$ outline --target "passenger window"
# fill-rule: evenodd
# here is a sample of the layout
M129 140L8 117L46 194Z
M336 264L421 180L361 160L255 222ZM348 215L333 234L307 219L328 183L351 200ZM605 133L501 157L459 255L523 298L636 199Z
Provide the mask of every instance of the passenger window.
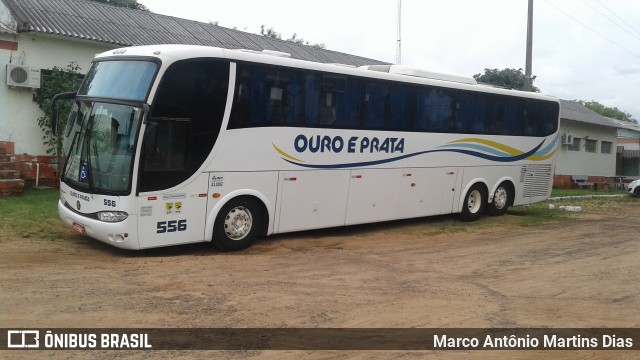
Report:
M306 83L307 95L305 110L305 124L308 126L313 126L341 128L358 128L360 121L360 82L351 78L344 76L331 74L317 75L308 74Z
M409 99L410 101L409 88L405 86L388 83L378 82L367 82L365 86L364 101L364 126L369 129L382 130L407 130L409 122L410 108Z
M495 128L496 134L501 135L507 135L516 136L521 135L521 130L522 122L524 115L524 109L523 104L519 101L512 101L504 103L504 110L502 120Z
M413 130L423 131L444 132L450 129L453 116L452 100L450 95L442 89L428 88L418 89L417 98L417 111L414 123Z
M305 87L301 77L297 72L266 68L248 67L240 67L236 88L233 110L229 128L238 128L258 126L273 126L296 125L303 123Z
M456 131L464 133L486 133L488 125L487 116L488 112L487 99L480 94L468 93L461 93L463 92L457 94L457 106L455 126Z
M528 101L526 105L525 115L523 121L523 135L528 136L543 136L542 125L542 116L540 106L538 106L542 104L532 101Z

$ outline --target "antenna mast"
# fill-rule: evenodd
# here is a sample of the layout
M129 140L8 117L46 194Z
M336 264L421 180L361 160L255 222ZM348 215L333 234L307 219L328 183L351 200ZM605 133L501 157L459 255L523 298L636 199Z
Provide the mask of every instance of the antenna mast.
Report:
M397 31L397 43L396 60L396 64L401 64L401 0L398 0L398 10Z

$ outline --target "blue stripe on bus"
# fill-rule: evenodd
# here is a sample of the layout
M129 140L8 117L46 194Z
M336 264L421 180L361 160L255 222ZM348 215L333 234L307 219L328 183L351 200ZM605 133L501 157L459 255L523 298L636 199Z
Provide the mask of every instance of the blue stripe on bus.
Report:
M329 164L325 165L317 164L308 164L298 163L285 158L282 159L294 165L308 168L323 169L335 169L359 167L378 165L393 162L420 155L439 152L453 152L481 158L487 160L498 162L513 162L525 159L535 154L543 144L544 140L541 143L531 150L520 155L507 157L503 156L496 156L471 150L459 149L440 149L423 151L399 156L391 158L373 161L341 164Z

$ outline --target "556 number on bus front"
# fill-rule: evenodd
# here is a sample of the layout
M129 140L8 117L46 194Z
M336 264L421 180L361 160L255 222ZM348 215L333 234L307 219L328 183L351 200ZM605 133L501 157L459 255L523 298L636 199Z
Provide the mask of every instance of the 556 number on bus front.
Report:
M187 219L177 220L163 221L157 222L157 233L168 233L182 231L187 231Z

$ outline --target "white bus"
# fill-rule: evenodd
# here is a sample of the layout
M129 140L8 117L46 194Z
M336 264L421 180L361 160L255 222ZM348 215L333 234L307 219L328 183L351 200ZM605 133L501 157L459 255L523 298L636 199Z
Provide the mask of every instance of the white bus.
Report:
M558 139L559 101L549 96L477 85L472 78L441 75L398 66L353 67L296 60L277 53L176 45L159 45L118 49L97 55L77 94L60 94L74 104L63 134L65 158L61 173L59 213L62 220L77 231L119 248L138 249L207 241L226 251L246 248L259 236L296 231L444 214L459 213L462 219L472 221L484 214L503 215L509 206L544 200L550 195Z

